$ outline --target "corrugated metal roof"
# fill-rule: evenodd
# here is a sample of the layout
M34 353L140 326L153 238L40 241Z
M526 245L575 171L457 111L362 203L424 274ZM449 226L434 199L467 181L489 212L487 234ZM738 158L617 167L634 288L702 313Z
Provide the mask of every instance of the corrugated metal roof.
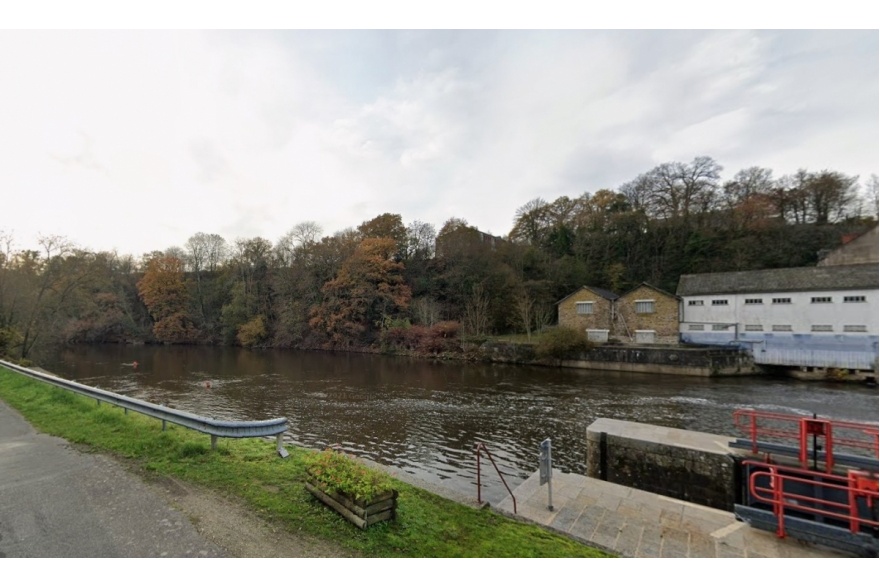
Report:
M676 294L680 296L773 292L868 289L878 289L878 264L873 263L858 265L787 268L751 271L681 275Z

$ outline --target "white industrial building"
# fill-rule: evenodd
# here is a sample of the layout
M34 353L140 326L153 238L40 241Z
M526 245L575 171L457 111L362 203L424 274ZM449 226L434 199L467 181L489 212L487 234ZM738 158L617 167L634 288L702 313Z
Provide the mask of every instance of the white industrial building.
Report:
M751 349L756 363L807 368L841 369L876 372L878 357L878 263L868 263L705 274L682 275L677 292L681 299L680 339L683 343L735 346Z

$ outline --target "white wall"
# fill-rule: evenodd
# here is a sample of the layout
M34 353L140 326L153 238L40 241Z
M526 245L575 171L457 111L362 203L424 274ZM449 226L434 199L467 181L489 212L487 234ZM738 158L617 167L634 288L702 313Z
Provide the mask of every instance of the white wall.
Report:
M867 334L878 334L878 290L858 290L836 291L824 291L698 296L683 296L681 333L688 332L688 323L706 323L707 331L711 331L711 324L726 323L737 323L739 332L743 332L745 324L762 324L765 332L771 332L772 325L790 325L794 333L810 333L813 324L832 325L832 334L843 334L845 325L865 325ZM844 303L844 296L865 296L866 302ZM832 303L811 303L811 299L817 297L832 297ZM763 305L745 305L745 299L763 298ZM772 298L791 298L791 304L772 304ZM728 305L712 306L712 300L728 300ZM690 300L703 300L703 306L688 305Z

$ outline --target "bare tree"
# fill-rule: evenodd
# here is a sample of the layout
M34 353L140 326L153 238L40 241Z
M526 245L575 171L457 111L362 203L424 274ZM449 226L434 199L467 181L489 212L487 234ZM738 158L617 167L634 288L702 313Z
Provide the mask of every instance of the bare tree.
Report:
M471 294L465 302L464 313L464 327L467 333L474 336L480 336L486 334L488 330L490 299L482 283L473 285Z
M624 194L634 207L643 207L653 217L666 219L681 218L687 219L690 215L704 213L717 207L719 199L718 181L722 167L709 156L696 157L689 165L678 162L664 163L620 187L620 192Z
M878 183L878 174L872 174L865 183L865 198L872 208L874 217L875 220L880 219L880 183Z
M741 203L750 197L757 195L765 195L770 194L775 186L771 169L754 166L737 172L733 179L724 183L723 190L725 204L731 208Z
M408 225L406 229L407 237L407 259L428 259L434 256L437 234L434 225L417 220L415 220Z
M317 222L311 221L304 221L295 225L288 233L291 237L296 246L303 247L317 241L323 235L323 229Z
M520 286L517 291L514 300L515 308L521 324L526 332L528 341L531 342L531 337L532 327L534 319L535 301L526 287Z

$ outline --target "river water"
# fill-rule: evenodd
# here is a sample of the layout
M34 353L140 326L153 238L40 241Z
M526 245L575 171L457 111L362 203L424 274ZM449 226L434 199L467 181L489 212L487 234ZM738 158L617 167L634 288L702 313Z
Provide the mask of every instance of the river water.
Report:
M878 417L877 387L755 378L712 379L491 364L440 362L378 355L207 347L98 345L66 348L41 363L60 377L220 420L261 420L285 415L290 420L286 443L315 449L337 444L350 453L411 473L422 479L476 497L475 443L484 441L512 488L537 470L538 445L546 438L552 439L554 467L579 474L585 471L586 427L598 418L612 418L735 436L731 415L737 409L744 408L876 422ZM507 495L494 472L483 470L484 495L492 503Z

